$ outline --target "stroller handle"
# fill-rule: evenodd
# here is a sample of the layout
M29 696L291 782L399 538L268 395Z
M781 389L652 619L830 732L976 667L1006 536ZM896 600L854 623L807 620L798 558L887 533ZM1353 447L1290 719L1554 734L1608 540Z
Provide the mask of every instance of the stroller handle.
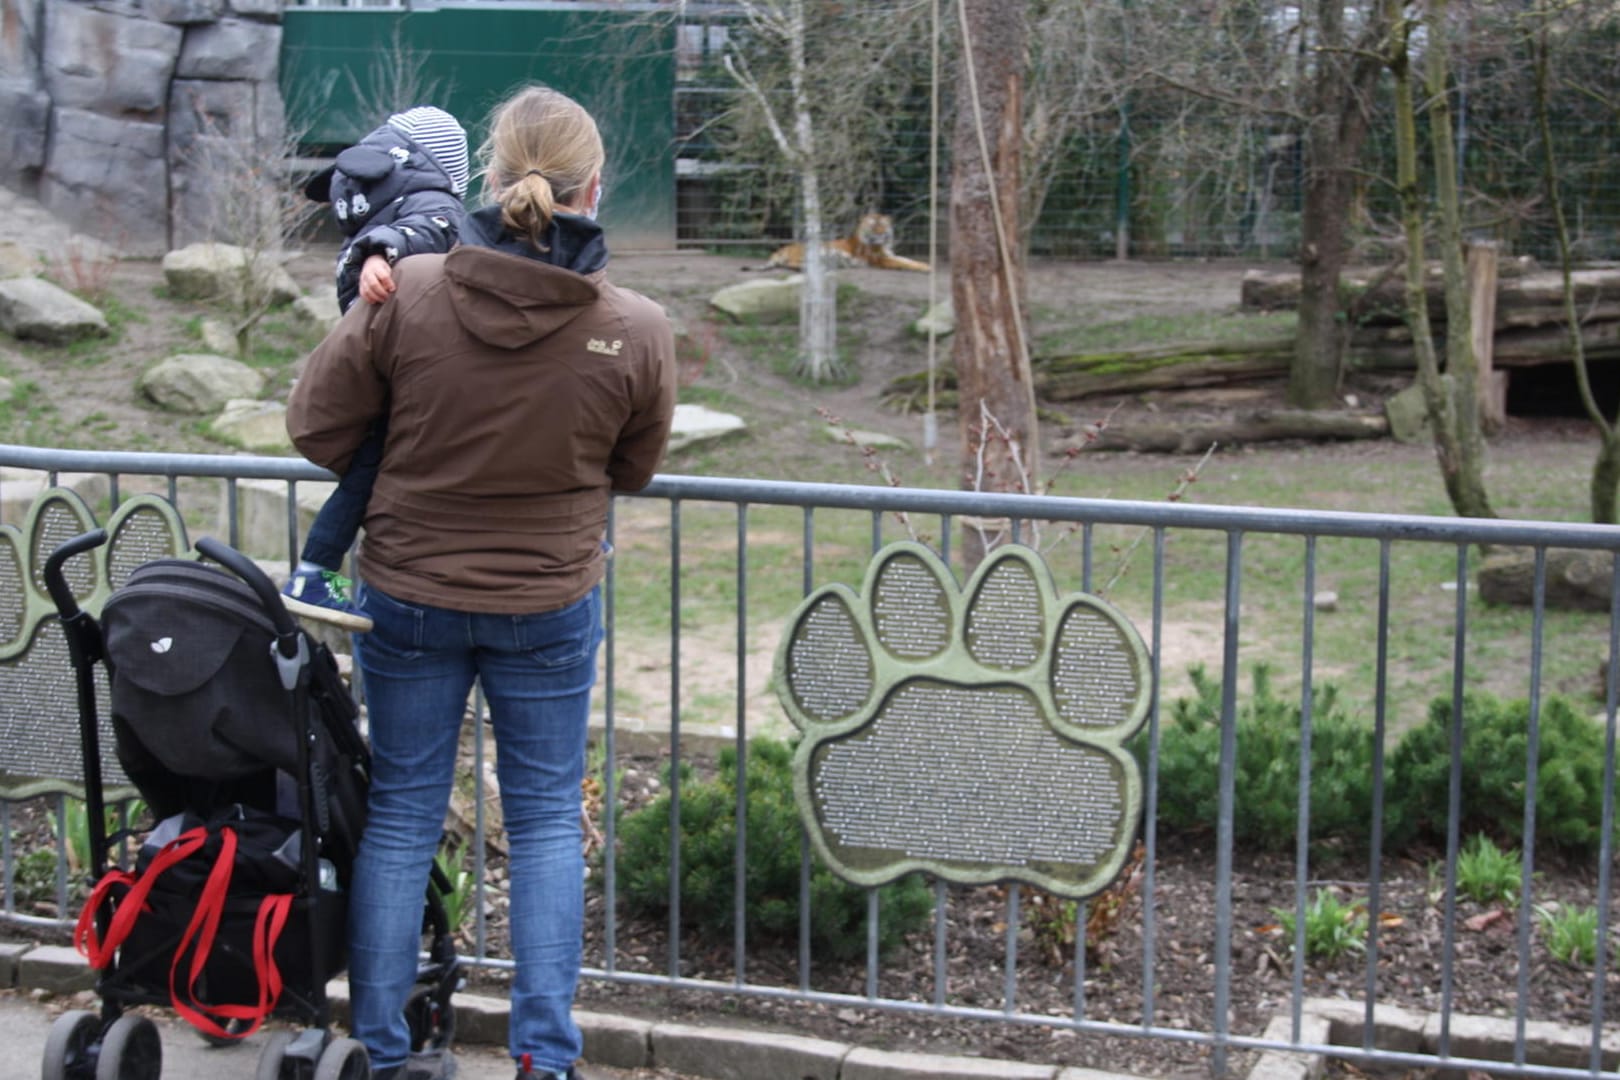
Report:
M70 538L56 547L47 558L43 571L43 579L49 594L63 620L69 620L80 614L77 600L64 575L63 568L66 561L74 556L103 545L109 539L106 530L99 528Z
M297 650L298 624L281 600L279 591L271 580L257 564L237 550L211 537L200 537L195 546L199 552L222 565L244 581L255 593L265 613L270 619L275 629L280 650L284 656L292 657Z

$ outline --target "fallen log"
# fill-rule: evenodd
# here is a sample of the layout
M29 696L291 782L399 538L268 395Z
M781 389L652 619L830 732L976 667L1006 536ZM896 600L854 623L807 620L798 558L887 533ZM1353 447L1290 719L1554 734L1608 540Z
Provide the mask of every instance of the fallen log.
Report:
M1051 450L1061 455L1073 448L1096 450L1177 453L1202 453L1211 446L1294 439L1316 441L1338 441L1387 437L1389 422L1381 413L1361 411L1317 411L1274 409L1239 414L1225 420L1189 423L1180 421L1107 426L1093 438L1085 434L1058 441Z
M1508 272L1509 262L1504 261L1496 293L1496 326L1562 324L1563 282L1560 273L1543 271L1515 275ZM1343 291L1361 302L1360 320L1365 324L1402 323L1405 319L1405 284L1400 274L1386 278L1370 296L1362 296L1370 284L1379 279L1380 271L1362 269L1348 272L1341 277ZM1240 306L1247 310L1284 311L1298 308L1301 284L1297 272L1249 270L1240 284ZM1572 271L1571 278L1577 309L1582 319L1603 318L1620 295L1620 270L1605 268ZM1431 268L1424 285L1431 320L1439 330L1445 321L1444 282L1437 268Z

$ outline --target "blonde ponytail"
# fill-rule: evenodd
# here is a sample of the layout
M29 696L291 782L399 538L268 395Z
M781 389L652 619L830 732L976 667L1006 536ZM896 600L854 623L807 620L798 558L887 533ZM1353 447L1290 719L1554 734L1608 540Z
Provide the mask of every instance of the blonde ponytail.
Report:
M558 209L584 209L578 203L588 196L591 179L600 174L605 157L597 125L583 107L560 92L539 85L522 88L495 109L480 156L487 185L494 189L505 227L527 238L538 250L545 251L544 238Z

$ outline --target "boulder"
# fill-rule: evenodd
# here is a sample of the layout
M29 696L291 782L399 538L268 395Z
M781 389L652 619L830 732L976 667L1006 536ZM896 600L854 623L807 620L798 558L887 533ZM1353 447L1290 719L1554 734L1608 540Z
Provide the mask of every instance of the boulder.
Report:
M823 429L823 433L830 441L846 444L852 439L857 446L878 449L910 449L910 443L903 438L879 432L851 430L837 424L829 424Z
M213 355L234 358L238 358L239 349L236 334L230 325L220 319L204 318L199 325L199 335L204 349Z
M175 69L176 78L260 81L273 80L277 75L283 29L276 23L227 18L213 23L195 27L186 33Z
M95 5L63 0L46 0L42 66L45 88L57 109L82 109L110 116L159 115L167 103L168 89L186 36L181 29L147 18L117 13Z
M715 294L709 301L711 306L738 321L759 322L790 322L798 319L803 279L803 275L796 274L781 278L760 278L726 287Z
M104 336L110 333L110 327L100 310L52 283L39 278L20 277L0 281L0 328L18 338L40 341L49 344L65 344L87 337Z
M108 117L76 108L53 108L53 132L39 186L39 200L49 211L74 222L83 230L102 237L115 237L124 254L139 256L157 255L168 248L168 185L165 130L162 124Z
M948 336L953 333L956 325L953 302L948 299L935 304L909 326L910 332L918 337L927 338L931 330L936 338Z
M273 20L281 20L284 0L227 0L227 7L232 13L246 17Z
M36 276L42 267L42 262L36 253L10 241L0 241L0 279Z
M223 410L209 425L209 432L219 439L255 452L270 453L292 453L293 447L286 430L286 406L278 402L264 401L243 398L228 401Z
M167 358L143 372L137 381L137 390L148 399L170 411L199 414L210 413L225 407L234 399L253 398L263 391L264 379L261 373L235 359L207 354L182 354Z
M227 504L222 499L217 530L220 536L236 536L239 549L256 558L287 560L297 554L288 550L288 485L285 481L247 478L237 481L236 520L234 534ZM296 484L296 507L299 537L305 536L319 510L336 486L335 481L301 481Z
M1591 550L1548 549L1546 559L1545 582L1545 605L1550 610L1609 611L1611 602L1609 589L1613 570L1613 556L1607 552ZM1489 605L1530 607L1533 603L1535 561L1533 552L1525 548L1494 551L1483 560L1478 575L1480 596Z
M296 317L320 330L322 334L328 333L340 320L342 316L335 292L322 291L318 293L302 296L293 302L292 311Z
M1429 442L1432 437L1432 431L1421 386L1415 382L1386 400L1384 407L1391 437L1400 442L1413 444ZM1449 392L1449 376L1441 376L1446 380Z
M746 423L739 417L710 410L700 405L680 404L675 407L671 434L668 445L668 452L673 453L700 443L713 441L746 429Z
M162 265L166 284L172 295L180 299L222 299L234 302L238 297L246 267L255 266L275 303L290 303L303 293L273 253L263 252L255 254L235 245L205 242L192 244L171 251L164 255Z

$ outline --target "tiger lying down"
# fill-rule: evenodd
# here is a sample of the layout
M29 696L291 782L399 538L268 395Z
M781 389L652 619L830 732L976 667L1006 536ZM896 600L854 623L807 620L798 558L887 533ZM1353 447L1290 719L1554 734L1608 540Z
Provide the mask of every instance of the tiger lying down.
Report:
M822 249L833 269L866 266L884 269L926 271L930 269L927 263L900 256L893 251L894 231L892 218L885 214L869 213L862 217L854 235L822 243ZM804 244L793 242L777 249L762 267L744 267L745 270L802 269L804 260Z

